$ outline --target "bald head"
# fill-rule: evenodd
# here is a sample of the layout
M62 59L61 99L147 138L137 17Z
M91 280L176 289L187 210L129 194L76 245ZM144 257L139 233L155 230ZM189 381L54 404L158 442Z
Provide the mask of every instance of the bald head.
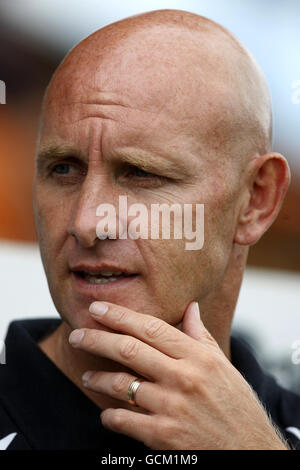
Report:
M237 161L243 162L254 155L270 151L272 136L272 118L270 98L263 74L249 51L228 31L218 24L204 17L187 12L174 10L162 10L142 14L122 20L97 31L78 44L68 55L58 69L48 89L45 100L46 105L55 105L55 101L73 101L81 96L83 100L86 88L95 88L95 95L99 92L106 101L145 109L152 113L170 113L175 116L180 116L180 126L183 119L190 124L191 130L199 136L199 142L206 142L207 148L220 153L225 157L234 156Z

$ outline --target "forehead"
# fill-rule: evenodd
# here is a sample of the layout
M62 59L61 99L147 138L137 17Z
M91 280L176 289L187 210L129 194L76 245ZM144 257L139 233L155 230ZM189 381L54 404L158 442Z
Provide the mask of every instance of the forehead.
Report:
M107 99L113 102L156 113L162 110L181 116L198 117L205 113L206 122L210 114L214 116L222 106L230 103L229 95L232 89L231 62L230 46L224 44L219 49L220 37L211 37L211 33L201 34L186 30L164 26L150 29L138 31L114 42L113 35L90 37L71 52L58 70L48 94L47 105L51 104L55 101L70 103L89 99L88 94L93 90L105 94ZM224 68L224 57L228 51L228 59Z
M46 96L43 112L43 130L57 135L67 128L74 134L74 127L90 116L101 118L103 123L117 129L118 139L122 141L122 133L125 129L127 141L129 133L136 144L137 136L144 141L148 138L154 144L161 145L167 140L184 148L193 140L195 152L210 149L216 150L228 140L230 122L227 118L235 113L236 97L233 88L232 58L230 54L230 46L212 47L211 40L215 41L215 46L220 42L220 38L212 38L210 34L201 36L201 42L192 32L179 30L175 28L158 29L152 28L150 36L147 30L140 31L114 43L110 36L101 40L97 37L90 37L69 54L56 73ZM76 134L79 141L86 140L87 130L81 131ZM227 65L224 69L224 57L228 53Z

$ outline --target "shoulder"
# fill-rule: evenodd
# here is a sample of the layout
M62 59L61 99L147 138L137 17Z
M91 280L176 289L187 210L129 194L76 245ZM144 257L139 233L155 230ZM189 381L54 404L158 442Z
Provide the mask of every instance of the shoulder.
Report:
M277 398L275 405L276 421L282 432L288 440L296 449L300 450L300 396L297 394L282 387L276 383L272 386L277 388L276 398Z
M0 397L0 450L28 450L32 448L27 441L19 426L9 414L4 403L4 397Z
M300 395L288 390L279 384L275 378L265 371L263 369L257 360L250 346L245 342L236 338L231 338L231 342L232 364L237 368L256 393L258 397L272 421L278 428L283 435L296 449L300 449Z
M4 349L1 354L0 375L0 449L24 449L24 450L33 448L26 436L31 434L28 430L30 420L29 403L33 405L36 400L37 391L35 390L39 385L34 385L35 380L39 369L44 369L46 359L36 344L37 341L53 331L60 323L58 319L38 319L36 320L25 320L13 321L9 326L7 334L4 342Z

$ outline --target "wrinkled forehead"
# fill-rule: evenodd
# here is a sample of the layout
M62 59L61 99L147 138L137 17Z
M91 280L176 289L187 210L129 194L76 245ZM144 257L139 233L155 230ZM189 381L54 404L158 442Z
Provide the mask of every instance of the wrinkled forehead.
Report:
M117 105L119 111L124 106L124 119L127 120L125 113L130 108L130 122L140 121L140 114L149 115L159 124L170 130L170 136L179 133L184 139L188 136L198 140L203 147L225 156L242 155L242 162L255 153L265 152L270 145L271 127L271 109L268 91L263 75L253 58L240 42L221 27L206 20L200 27L198 19L195 27L182 27L177 24L142 25L138 28L129 26L133 20L125 20L102 29L85 39L69 53L56 72L46 94L43 107L41 128L77 106L88 103L95 107L99 104Z

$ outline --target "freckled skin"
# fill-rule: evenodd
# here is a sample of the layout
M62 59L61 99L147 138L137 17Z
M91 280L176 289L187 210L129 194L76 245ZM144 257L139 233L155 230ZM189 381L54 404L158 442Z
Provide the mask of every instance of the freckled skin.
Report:
M126 95L126 79L122 89L113 92L115 101L133 102L133 106L102 105L101 97L112 93L108 85L98 92L86 86L70 92L66 85L56 99L56 87L52 84L49 101L52 109L44 111L40 148L52 141L66 143L80 149L89 159L89 172L72 190L37 179L38 215L38 222L41 244L41 250L51 289L57 308L73 327L85 326L89 320L88 305L73 296L66 270L66 261L77 249L85 258L88 250L81 245L75 237L68 235L68 228L76 224L79 233L90 230L95 234L96 208L100 203L117 201L118 195L128 195L128 203L141 202L150 207L150 203L204 203L206 215L206 236L205 247L197 253L184 250L185 241L175 240L113 240L96 242L92 249L95 258L100 259L104 256L122 259L122 264L131 266L143 276L138 291L122 293L111 298L101 299L122 304L144 313L155 314L172 324L177 324L181 319L182 313L190 299L202 300L211 290L219 277L219 272L224 270L230 256L231 244L224 236L224 227L228 226L232 240L233 230L231 221L234 209L228 189L223 183L223 172L227 164L220 164L219 183L216 164L212 165L212 158L207 162L205 143L199 142L196 130L191 132L190 119L186 118L182 105L169 103L165 109L166 96L169 92L165 78L158 89L152 90L149 82L147 90L153 94L150 111L144 105L138 82L135 87L129 82L128 88L132 89L130 96ZM129 180L125 185L114 180L114 169L110 167L110 157L119 146L159 152L162 158L185 161L187 176L181 182L171 181L158 187L136 188ZM205 157L200 160L198 150L201 145ZM101 83L101 72L96 75ZM58 192L61 203L57 205ZM51 224L54 218L56 222L55 227ZM114 76L109 72L113 84ZM155 114L156 106L161 110ZM95 101L99 104L86 104ZM141 89L145 86L142 80Z
M63 62L54 76L47 91L43 106L39 151L50 145L70 146L80 153L88 172L84 175L76 169L71 183L62 185L62 179L52 179L37 172L35 180L35 216L42 258L53 300L65 323L43 348L64 368L62 354L52 352L74 328L96 327L87 310L92 300L104 300L161 318L173 325L180 324L184 310L191 299L199 302L203 321L222 349L229 357L229 340L231 323L247 255L248 243L236 243L240 214L255 158L269 150L271 120L270 103L263 77L253 59L237 40L215 23L192 14L162 11L127 19L96 32L73 49ZM201 203L205 205L205 243L201 251L185 251L185 240L96 240L96 209L100 203L117 203L119 195L128 195L128 203ZM135 287L100 298L83 299L74 290L68 267L68 260L87 259L100 261L105 260L118 261L140 275ZM157 159L155 173L160 175L162 159L178 165L177 173L171 179L143 183L120 176L120 154L130 148L138 155L147 152ZM89 359L85 357L81 370L86 370Z

